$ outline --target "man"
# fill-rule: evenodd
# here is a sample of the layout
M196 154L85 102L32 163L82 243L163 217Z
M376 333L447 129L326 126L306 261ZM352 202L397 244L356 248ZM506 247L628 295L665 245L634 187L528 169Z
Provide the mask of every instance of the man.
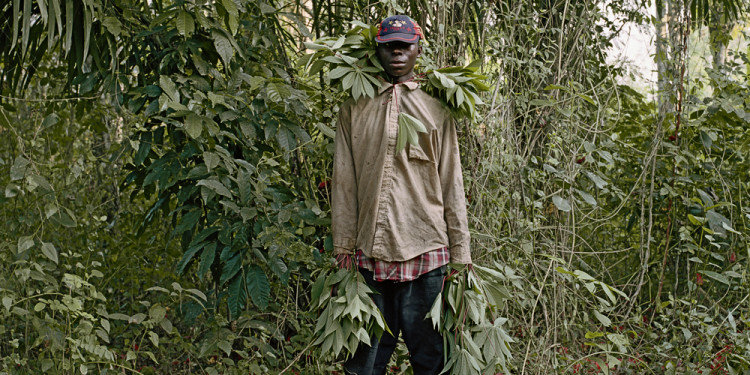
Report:
M399 333L403 334L415 375L439 374L443 367L443 341L439 333L425 317L441 289L446 265L450 263L471 264L463 183L455 125L447 108L436 99L422 91L414 80L414 67L422 49L419 43L423 33L415 21L406 16L397 15L387 18L381 22L377 37L377 55L387 75L375 98L350 99L341 106L336 135L332 195L332 222L334 249L340 267L357 266L367 282L377 293L373 297L394 336L385 333L379 341L374 337L370 346L362 345L344 367L347 373L360 375L383 374L396 345ZM408 144L405 149L396 152L399 113L405 113L417 118L425 125L427 132L418 134L418 146Z

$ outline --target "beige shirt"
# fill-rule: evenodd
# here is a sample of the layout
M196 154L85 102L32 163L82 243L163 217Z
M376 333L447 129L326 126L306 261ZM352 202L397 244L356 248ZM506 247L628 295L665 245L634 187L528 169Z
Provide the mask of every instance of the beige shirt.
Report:
M375 98L350 99L343 104L340 110L336 134L332 194L332 222L334 253L349 254L360 248L369 257L390 262L405 261L432 250L448 246L452 263L471 263L470 246L464 191L455 123L446 107L419 88L415 81L395 85L392 92L390 84L384 82ZM419 133L419 148L409 144L399 153L395 153L399 110L420 119L427 129L427 133Z

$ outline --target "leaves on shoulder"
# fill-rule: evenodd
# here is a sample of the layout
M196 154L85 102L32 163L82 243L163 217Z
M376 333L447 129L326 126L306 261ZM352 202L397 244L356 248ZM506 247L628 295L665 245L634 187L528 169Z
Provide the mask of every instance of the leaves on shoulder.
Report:
M355 20L353 29L339 37L324 37L312 42L304 43L305 47L312 51L301 58L298 64L311 75L315 75L327 68L327 78L332 85L349 94L356 100L362 97L374 98L380 83L379 77L385 74L376 54L377 44L374 39L377 29ZM484 103L478 93L490 90L485 82L486 76L477 73L481 62L476 61L464 67L449 67L432 70L419 74L414 78L419 81L423 90L446 104L456 118L474 118L476 114L476 106Z

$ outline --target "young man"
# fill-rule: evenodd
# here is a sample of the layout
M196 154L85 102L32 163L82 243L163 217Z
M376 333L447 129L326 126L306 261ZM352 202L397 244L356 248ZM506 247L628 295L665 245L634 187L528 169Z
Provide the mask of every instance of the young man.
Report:
M373 339L370 346L362 345L344 367L347 373L360 375L383 374L401 333L408 348L415 375L439 374L443 366L443 340L439 333L425 317L442 288L447 263L471 264L463 182L455 124L447 108L436 99L425 93L413 79L416 60L423 50L419 44L423 32L409 16L391 16L382 21L376 39L378 43L377 54L390 82L383 82L375 98L350 99L343 104L339 113L335 144L332 198L332 224L334 248L340 267L357 266L367 282L378 293L373 297L394 336L385 333L381 340ZM427 133L418 133L419 146L408 144L404 150L396 152L399 113L405 113L417 118L425 125Z

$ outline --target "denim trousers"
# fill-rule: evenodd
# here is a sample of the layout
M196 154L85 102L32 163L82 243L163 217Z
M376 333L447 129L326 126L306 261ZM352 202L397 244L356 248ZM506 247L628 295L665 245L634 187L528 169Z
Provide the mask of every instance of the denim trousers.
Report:
M397 345L399 334L402 334L410 356L410 361L415 375L438 375L443 367L443 343L442 336L434 327L431 320L425 318L436 298L442 289L445 266L419 276L416 280L403 282L387 281L374 281L372 272L363 268L359 269L365 280L376 292L372 296L375 303L383 314L385 320L393 335L385 332L379 341L376 337L371 337L371 346L361 343L353 357L344 364L345 373L356 375L384 375L389 361Z

